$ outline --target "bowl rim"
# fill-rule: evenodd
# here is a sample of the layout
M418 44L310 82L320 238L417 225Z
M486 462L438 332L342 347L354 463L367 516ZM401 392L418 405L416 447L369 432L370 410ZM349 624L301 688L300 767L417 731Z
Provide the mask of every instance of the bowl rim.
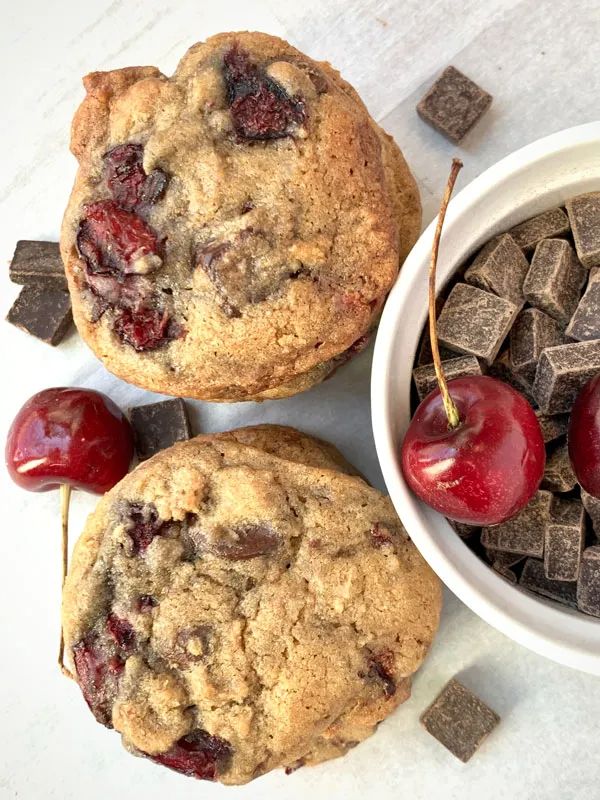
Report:
M399 332L401 313L417 280L422 276L428 262L437 217L433 218L413 247L387 300L380 322L375 344L371 376L371 418L376 450L387 488L396 510L413 541L433 569L454 594L485 621L520 644L555 661L600 676L600 620L535 597L508 585L460 541L462 566L469 570L467 576L442 549L436 537L452 531L446 520L420 501L412 494L402 476L391 421L390 375L398 366L391 363L395 339ZM448 208L444 230L447 236L483 195L493 195L500 184L518 176L520 170L532 168L538 162L583 145L600 144L600 120L566 129L542 138L511 153L485 170L453 197ZM394 409L394 414L403 416L402 432L408 423L410 377L402 410ZM459 263L452 263L443 271L449 277ZM412 360L409 365L400 369L412 369Z

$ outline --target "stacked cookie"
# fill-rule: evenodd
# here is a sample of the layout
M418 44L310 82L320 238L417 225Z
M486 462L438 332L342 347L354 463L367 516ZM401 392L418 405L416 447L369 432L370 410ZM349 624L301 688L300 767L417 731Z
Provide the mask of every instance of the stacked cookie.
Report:
M120 731L127 749L188 775L241 784L276 767L293 768L339 756L372 733L378 723L409 696L411 676L424 658L437 627L441 600L439 583L408 538L389 501L357 475L333 447L288 428L265 426L194 438L165 450L136 468L100 501L76 547L64 594L63 617L66 648L86 701L99 722Z
M318 383L365 345L400 266L421 228L418 189L397 145L373 121L357 94L328 63L316 63L280 39L257 33L221 34L191 48L169 79L152 66L89 74L84 81L87 94L72 123L72 149L80 166L64 220L61 245L73 304L73 314L80 334L113 373L150 390L201 399L231 401L289 396Z

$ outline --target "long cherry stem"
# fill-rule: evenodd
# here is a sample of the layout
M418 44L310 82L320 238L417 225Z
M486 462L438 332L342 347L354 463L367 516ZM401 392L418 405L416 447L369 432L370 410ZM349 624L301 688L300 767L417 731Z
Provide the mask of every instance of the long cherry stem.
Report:
M68 519L71 491L71 487L67 484L61 484L60 489L61 513L62 543L62 575L61 588L64 584L68 567ZM58 663L62 673L73 680L73 675L64 664L64 636L61 622L60 642L59 646Z
M437 332L436 307L436 270L442 229L451 195L459 172L463 165L459 159L454 158L439 212L432 246L429 273L429 327L431 348L436 376L450 429L456 428L460 422L459 411L449 392L447 382L442 368L439 350Z

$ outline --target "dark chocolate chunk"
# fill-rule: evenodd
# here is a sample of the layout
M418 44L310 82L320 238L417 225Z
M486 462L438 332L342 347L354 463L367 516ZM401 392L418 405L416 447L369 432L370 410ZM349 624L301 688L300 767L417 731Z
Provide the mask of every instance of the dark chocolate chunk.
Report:
M482 371L478 360L473 356L462 356L442 361L443 370L447 381L468 375L481 375ZM434 365L432 364L418 367L413 372L413 378L420 401L422 400L438 385Z
M571 198L566 205L578 255L582 263L588 268L600 265L600 192L591 192Z
M554 208L530 219L512 228L509 232L519 247L528 252L534 249L540 240L567 235L570 229L568 217L561 208Z
M570 320L578 304L582 288L586 279L586 272L569 243L562 239L545 239L537 245L530 268L523 285L523 292L527 301L564 325Z
M581 491L581 498L584 508L591 520L596 537L600 539L600 499L598 499L589 494L582 488Z
M512 369L526 380L529 385L533 383L540 355L545 348L558 345L564 343L564 336L558 323L548 315L536 308L528 308L519 313L511 330L509 338L510 346L510 361Z
M568 492L575 488L577 484L577 480L570 461L567 444L559 445L553 449L547 459L542 484L542 488L557 492Z
M519 581L521 587L534 593L568 606L575 608L577 607L577 584L573 582L557 581L548 579L545 574L543 561L532 558L528 558L525 562Z
M483 527L481 537L481 542L485 548L541 558L544 551L544 530L550 519L550 509L553 495L549 492L540 490L521 512L507 521L492 527Z
M481 88L453 66L449 66L442 73L417 105L417 112L421 118L453 142L458 144L489 108L493 97Z
M546 527L545 536L544 559L544 569L546 577L551 580L572 582L577 580L579 571L584 542L584 521L582 512L579 525L552 522Z
M441 344L457 352L473 355L482 359L489 365L493 362L520 308L509 301L469 285L458 283L453 288L443 308L438 320L438 336Z
M464 278L466 282L479 288L511 301L516 305L521 305L524 301L522 288L524 279L529 269L529 264L521 249L517 246L510 234L504 234L493 239L484 246L466 272Z
M593 267L590 271L587 288L576 309L565 332L567 336L579 341L600 339L600 269Z
M545 444L557 439L566 434L569 426L569 414L554 415L554 416L543 414L540 410L536 411L542 434Z
M136 451L140 460L144 460L177 442L190 439L192 435L185 402L178 398L135 407L130 409L131 422L134 432Z
M552 501L551 508L551 516L553 521L563 524L584 528L584 509L581 499L574 497L567 497L555 496Z
M534 408L537 404L531 390L531 385L526 381L524 377L513 370L508 349L505 349L491 366L488 371L489 375L507 383L523 395Z
M18 240L9 269L9 276L11 281L18 284L35 286L43 288L67 291L67 281L58 243L42 241Z
M7 321L47 343L53 346L57 345L64 337L72 322L72 314L70 297L68 293L60 290L47 290L33 286L25 286L20 293L7 315Z
M533 387L533 393L541 410L547 414L569 413L577 395L585 383L600 371L600 340L567 344L545 349L540 358Z
M448 521L451 526L461 538L466 539L480 532L480 527L470 525L463 523L458 522L454 520L448 519Z
M434 701L421 716L421 722L427 731L462 762L467 762L476 752L484 740L500 722L500 716L474 694L455 679L451 679Z
M588 614L595 616L600 616L600 546L593 546L584 550L581 561L579 574L579 578L577 584L577 605L580 610Z
M269 524L253 523L246 523L233 528L223 528L214 532L210 539L209 549L217 555L228 560L246 560L272 554L279 546L281 540L279 534Z

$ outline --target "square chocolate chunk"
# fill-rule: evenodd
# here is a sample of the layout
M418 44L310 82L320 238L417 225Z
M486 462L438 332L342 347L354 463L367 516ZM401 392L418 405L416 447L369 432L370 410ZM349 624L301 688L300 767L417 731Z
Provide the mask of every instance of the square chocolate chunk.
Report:
M589 494L582 488L581 491L581 498L584 508L591 520L595 535L600 540L600 499L598 499Z
M489 108L493 97L453 66L449 66L442 73L417 105L417 112L421 118L453 142L458 144Z
M136 450L140 460L144 460L177 442L190 439L192 435L185 402L179 398L131 408L130 413L131 423L133 428Z
M568 217L561 208L555 208L530 219L512 228L509 232L517 244L526 252L530 252L543 239L563 236L569 233L570 228Z
M577 251L580 260L587 267L600 266L600 192L593 192L577 196L569 200L566 205Z
M587 277L585 269L578 259L572 247L565 239L545 239L537 245L529 271L523 283L523 292L527 301L564 325L568 323L578 305L582 287Z
M516 305L522 305L524 301L522 288L525 277L529 269L529 264L522 251L509 234L504 234L487 243L479 253L465 274L464 278L466 282L479 288L511 301Z
M577 587L577 605L580 610L588 614L595 616L600 616L600 546L592 546L583 551Z
M541 596L571 607L577 608L577 584L574 582L556 581L548 579L545 574L543 562L529 557L525 562L519 581L521 587Z
M482 371L478 360L473 356L462 356L442 361L442 365L447 381L467 375L481 375ZM434 364L417 367L413 372L413 377L417 391L420 400L423 400L433 389L437 387L437 381Z
M533 387L533 393L541 410L547 414L569 413L577 395L585 383L600 371L600 340L565 344L545 349L540 358Z
M544 566L545 575L548 579L560 581L577 581L584 542L584 528L582 519L580 526L552 523L547 526L545 533Z
M481 542L484 547L505 552L542 558L544 550L544 532L547 525L550 521L550 510L552 499L552 493L540 490L520 513L503 523L482 529Z
M575 488L577 484L577 480L570 461L567 444L565 443L554 448L547 458L542 484L542 488L557 492L568 492Z
M21 240L17 242L13 257L9 267L9 274L10 280L17 284L32 285L43 288L67 291L67 281L58 243L41 241Z
M543 438L546 444L557 439L566 434L569 426L569 414L554 415L554 416L543 414L540 410L536 411Z
M500 722L500 716L473 693L453 678L446 685L438 696L421 716L421 722L427 731L457 758L466 763L475 753L485 739Z
M488 374L508 384L525 396L525 397L534 408L537 404L531 390L531 384L521 375L514 371L510 359L509 349L506 349L499 355L488 370Z
M41 287L33 286L24 286L7 315L7 321L32 335L53 346L57 345L63 338L72 323L72 313L70 296L67 292L56 290L47 290Z
M575 310L573 315L565 332L567 336L579 341L600 339L600 281L596 275L590 275L587 288ZM596 268L591 271L597 273Z
M528 308L519 313L511 330L509 340L511 365L514 371L524 377L528 384L532 384L535 376L538 361L542 352L546 348L564 343L564 336L558 323L548 315L536 308Z
M489 366L493 362L520 308L509 301L466 284L458 283L453 288L438 319L438 334L440 343L452 350L482 358Z

